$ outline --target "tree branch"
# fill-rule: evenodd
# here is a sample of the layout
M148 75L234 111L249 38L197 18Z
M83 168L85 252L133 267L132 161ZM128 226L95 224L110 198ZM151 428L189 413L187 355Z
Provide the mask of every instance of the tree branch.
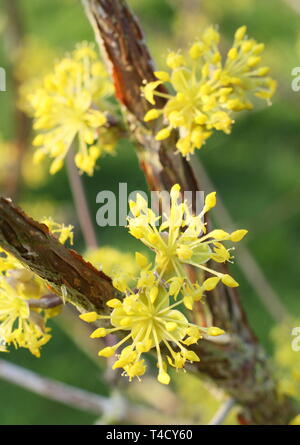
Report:
M235 401L232 399L228 399L223 403L222 403L220 407L209 423L209 425L218 425L222 424L234 406L235 405Z
M39 223L30 218L8 199L0 198L0 246L8 252L15 256L20 262L49 283L58 295L65 297L80 310L92 311L96 310L102 313L109 312L105 302L116 295L117 291L113 288L111 279L102 272L97 270L89 263L85 262L79 254L61 244L49 231L47 226Z
M190 420L171 417L168 415L149 406L130 402L127 398L117 392L113 393L110 397L106 397L51 379L49 379L27 369L1 359L0 362L0 378L8 382L54 401L67 405L73 408L92 413L101 417L100 424L117 423L126 421L135 424L184 424L189 424Z
M150 107L140 93L140 88L144 80L154 80L153 63L144 40L143 34L136 19L127 6L125 0L83 0L87 15L94 29L96 38L102 49L115 84L116 94L123 107L132 133L139 144L138 155L150 189L157 190L169 190L174 183L179 183L183 191L196 191L202 189L189 162L179 155L175 155L176 132L172 138L159 142L154 139L157 123L143 123L143 116ZM190 368L206 373L245 409L243 415L247 422L261 424L286 424L294 414L294 407L285 399L278 400L275 381L273 377L265 355L246 319L237 290L220 285L207 299L213 323L225 329L230 335L230 342L224 345L203 340L194 348L201 358L201 362ZM222 272L226 272L228 267L221 264ZM155 105L163 106L163 99Z

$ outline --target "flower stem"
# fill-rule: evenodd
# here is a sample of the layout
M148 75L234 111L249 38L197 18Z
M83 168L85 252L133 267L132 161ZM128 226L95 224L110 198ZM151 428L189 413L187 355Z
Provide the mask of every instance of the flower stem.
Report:
M78 220L86 245L90 249L97 248L98 245L95 231L88 205L82 181L74 162L74 149L71 147L67 155L66 160L69 182L77 215Z

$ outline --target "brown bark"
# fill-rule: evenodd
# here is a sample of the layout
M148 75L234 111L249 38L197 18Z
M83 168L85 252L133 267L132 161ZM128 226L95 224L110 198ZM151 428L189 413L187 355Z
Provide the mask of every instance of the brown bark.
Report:
M61 244L49 231L46 225L37 222L27 216L8 199L0 198L0 246L8 252L15 256L19 261L48 282L50 286L58 295L62 295L62 288L66 290L68 300L80 310L93 311L104 313L108 311L105 302L116 295L117 291L113 288L111 279L101 272L96 270L90 263L85 262L79 254Z
M123 0L83 0L88 17L94 29L97 40L101 47L114 81L117 96L124 109L131 132L138 143L138 156L150 188L154 190L169 190L174 183L179 183L183 190L196 191L201 189L201 184L195 176L190 164L183 158L175 153L176 135L166 141L158 142L153 139L157 124L145 124L142 117L151 106L142 98L140 88L144 80L153 81L153 62L144 40L143 34L137 21ZM230 335L225 345L202 340L195 349L201 358L199 365L194 365L192 369L207 374L214 382L225 390L244 408L242 416L243 422L255 424L286 424L295 413L293 405L285 398L278 399L276 385L265 353L255 337L242 308L237 290L220 285L215 291L210 293L207 301L214 325L224 328ZM222 266L226 271L226 266Z

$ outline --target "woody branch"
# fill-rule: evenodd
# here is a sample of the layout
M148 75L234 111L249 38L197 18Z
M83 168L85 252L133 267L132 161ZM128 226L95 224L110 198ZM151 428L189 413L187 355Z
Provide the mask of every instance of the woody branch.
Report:
M81 310L91 311L96 310L104 313L108 309L104 302L116 295L116 291L112 285L111 279L101 272L96 270L90 263L85 262L79 254L63 245L51 234L46 226L37 222L30 218L18 208L14 206L9 199L0 198L0 246L13 255L23 264L49 283L49 285L57 294L62 296L72 303Z

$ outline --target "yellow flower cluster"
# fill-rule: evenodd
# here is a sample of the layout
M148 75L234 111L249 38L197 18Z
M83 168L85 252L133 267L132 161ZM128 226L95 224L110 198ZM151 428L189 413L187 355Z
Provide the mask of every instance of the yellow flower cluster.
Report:
M36 309L34 310L30 309L28 302L29 299L36 299L47 293L47 288L41 279L25 268L13 257L0 248L0 342L4 351L6 345L12 344L16 347L23 347L29 349L32 354L38 357L40 356L40 348L52 337L48 334L49 329L45 327L45 321L48 315Z
M48 342L51 337L48 333L49 329L39 325L38 320L34 320L34 315L31 311L24 295L21 284L16 288L10 285L3 275L0 275L0 338L3 345L7 345L12 344L16 347L23 347L29 349L31 353L37 357L40 357L40 349L44 344ZM40 314L35 313L37 317Z
M169 217L157 227L158 218L152 210L148 208L146 200L141 195L137 196L136 202L130 201L130 207L133 217L129 219L129 232L156 253L155 266L160 278L170 280L175 296L180 290L183 294L185 306L192 310L193 302L201 299L204 290L212 290L220 281L231 288L239 285L230 275L215 271L205 265L210 260L221 263L231 260L230 249L226 248L222 242L228 240L234 242L240 241L246 234L248 230L237 230L229 234L223 230L217 229L207 233L203 217L208 211L216 205L216 196L215 191L206 196L204 207L197 217L191 213L187 202L180 202L180 185L174 185L171 190L171 205ZM194 266L214 275L201 285L189 282L184 269L185 264Z
M43 82L43 78L51 68L53 62L57 56L57 51L49 46L39 38L35 36L27 36L22 43L16 55L16 58L14 66L14 75L18 81L19 86L18 95L18 105L21 110L30 115L34 111L31 106L30 102L28 98L34 90L41 87Z
M106 98L114 92L112 85L108 78L104 68L91 44L82 43L70 54L57 63L51 73L45 76L42 86L36 89L28 98L35 120L34 127L39 133L32 142L34 146L39 147L35 153L34 161L39 162L47 155L53 160L50 169L50 173L54 174L62 168L65 157L76 138L78 143L78 150L75 156L75 163L82 172L92 175L97 161L103 151L111 153L113 149L111 142L102 144L99 135L99 129L102 135L107 131L107 112L99 110L107 110L109 106Z
M238 230L230 234L222 230L215 230L207 234L205 225L202 221L203 215L216 204L215 193L207 195L202 212L197 216L191 215L187 202L179 203L180 193L180 185L174 185L171 191L171 205L169 217L157 228L158 218L148 206L143 196L138 195L136 202L131 201L130 206L133 217L129 218L129 230L132 235L140 240L156 253L154 267L145 256L137 252L136 261L141 270L134 286L129 286L123 276L114 276L113 286L125 295L123 299L114 298L106 303L113 309L111 315L102 315L92 312L83 314L79 317L87 322L95 322L99 320L110 320L112 328L99 327L91 334L91 338L99 338L115 332L127 332L124 338L114 345L106 347L99 351L99 356L110 357L116 354L117 350L127 342L131 342L119 352L112 369L122 368L130 380L145 374L146 366L141 354L155 349L157 355L158 381L168 385L170 378L167 369L168 365L177 369L183 368L186 362L195 362L200 360L196 353L189 348L205 335L212 336L221 335L225 332L217 327L204 328L191 323L184 314L184 307L192 311L194 301L200 301L204 291L214 290L220 280L227 286L237 286L238 284L232 277L213 270L203 265L211 259L221 263L230 259L229 252L220 241L229 240L235 242L241 240L248 231ZM191 282L184 268L184 264L191 264L215 276L203 280L201 284Z
M179 137L176 147L181 154L187 157L202 146L215 129L229 134L233 123L233 112L252 109L253 105L249 98L251 94L265 100L269 103L276 89L276 82L268 76L269 68L261 65L261 56L264 46L253 39L248 39L246 35L246 26L242 26L236 31L232 48L228 52L224 63L219 50L220 35L216 29L211 27L206 30L201 38L190 46L188 57L184 57L180 52L169 52L166 62L171 72L161 71L154 72L158 81L146 83L142 89L144 96L151 104L155 106L155 97L164 97L167 101L163 109L154 108L148 111L143 119L147 122L163 116L163 120L167 125L156 134L156 140L162 140L168 138L174 128L179 130ZM167 94L161 91L160 86L165 83L170 83L174 93Z
M103 247L93 250L88 251L84 256L85 260L90 262L99 270L103 271L107 275L112 278L116 278L121 276L129 282L133 280L138 275L140 268L135 261L134 256L130 253L121 252L118 250L109 246L103 246Z
M39 299L50 291L46 283L40 278L28 269L24 268L20 262L7 252L0 248L0 351L5 352L7 345L12 345L29 349L31 353L37 357L40 357L40 348L50 340L51 336L49 333L50 329L46 327L47 320L57 314L60 308L48 309L43 309L30 307L29 300ZM41 221L49 227L62 243L73 239L72 226L59 225L50 219L45 219Z
M62 224L55 222L52 218L48 217L49 218L43 218L41 221L42 224L45 224L53 235L57 236L58 239L60 243L65 244L69 239L69 241L71 245L73 244L74 236L73 231L74 227L71 225L66 226Z

